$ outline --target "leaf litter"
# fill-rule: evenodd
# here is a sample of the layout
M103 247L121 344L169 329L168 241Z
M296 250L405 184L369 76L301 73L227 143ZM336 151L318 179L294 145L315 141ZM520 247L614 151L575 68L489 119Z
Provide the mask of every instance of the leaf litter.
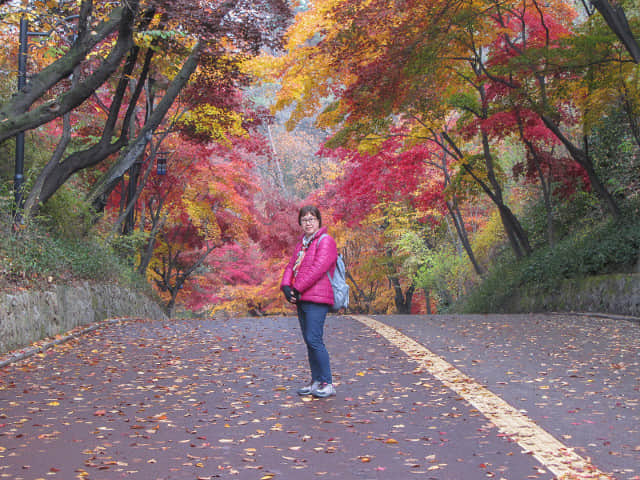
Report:
M357 477L388 478L395 475L428 478L453 478L451 472L477 472L465 478L553 478L532 459L523 459L518 447L490 426L479 413L406 360L405 355L366 328L343 319L328 321L327 340L339 396L321 400L297 396L294 389L307 381L306 360L294 318L223 321L182 321L160 322L140 320L111 325L50 349L44 357L34 356L0 370L0 478L96 479L129 478L170 479L219 478L345 478L345 472Z

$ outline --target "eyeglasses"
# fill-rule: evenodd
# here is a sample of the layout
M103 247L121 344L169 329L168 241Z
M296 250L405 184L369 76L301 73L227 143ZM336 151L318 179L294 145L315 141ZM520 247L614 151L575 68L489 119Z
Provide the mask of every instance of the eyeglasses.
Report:
M312 223L318 220L316 217L305 217L300 220L301 223Z

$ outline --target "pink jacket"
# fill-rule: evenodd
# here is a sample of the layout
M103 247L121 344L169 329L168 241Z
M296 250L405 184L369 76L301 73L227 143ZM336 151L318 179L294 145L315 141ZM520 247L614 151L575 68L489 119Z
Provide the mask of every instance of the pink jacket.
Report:
M327 232L326 227L322 227L315 234L298 269L298 274L293 279L293 269L297 256L303 245L303 236L296 246L294 253L284 271L281 286L289 286L300 292L302 301L333 305L334 300L333 291L327 274L328 270L333 274L337 257L337 249L334 239L327 234L318 242L319 237Z

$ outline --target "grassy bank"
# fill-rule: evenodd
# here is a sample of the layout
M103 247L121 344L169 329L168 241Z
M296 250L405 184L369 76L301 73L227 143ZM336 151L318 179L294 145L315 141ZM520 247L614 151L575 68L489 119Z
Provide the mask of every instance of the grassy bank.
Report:
M495 263L490 271L473 291L454 306L454 311L462 313L485 313L510 311L514 306L514 299L524 296L531 298L544 298L555 294L567 280L579 280L601 275L638 272L640 249L640 222L637 218L627 217L620 220L611 220L584 228L566 236L556 246L540 248L528 257L517 261L511 255L505 254Z
M95 234L66 235L58 229L34 221L16 228L11 218L4 215L0 221L0 230L2 234L0 241L0 291L14 291L18 289L43 289L52 284L72 284L78 281L99 281L132 288L148 295L154 295L145 279L134 273L127 260L102 238Z

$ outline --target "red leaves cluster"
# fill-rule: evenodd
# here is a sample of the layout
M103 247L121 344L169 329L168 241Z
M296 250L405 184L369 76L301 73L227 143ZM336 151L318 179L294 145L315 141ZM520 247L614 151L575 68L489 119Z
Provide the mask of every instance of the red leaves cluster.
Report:
M345 174L341 179L328 187L337 218L345 220L348 225L356 225L379 205L397 201L408 201L413 208L428 210L434 208L438 210L444 209L443 203L443 183L442 176L428 164L434 152L428 145L423 144L404 150L401 135L386 140L376 153L361 153L341 148L325 152L338 158L345 163Z

